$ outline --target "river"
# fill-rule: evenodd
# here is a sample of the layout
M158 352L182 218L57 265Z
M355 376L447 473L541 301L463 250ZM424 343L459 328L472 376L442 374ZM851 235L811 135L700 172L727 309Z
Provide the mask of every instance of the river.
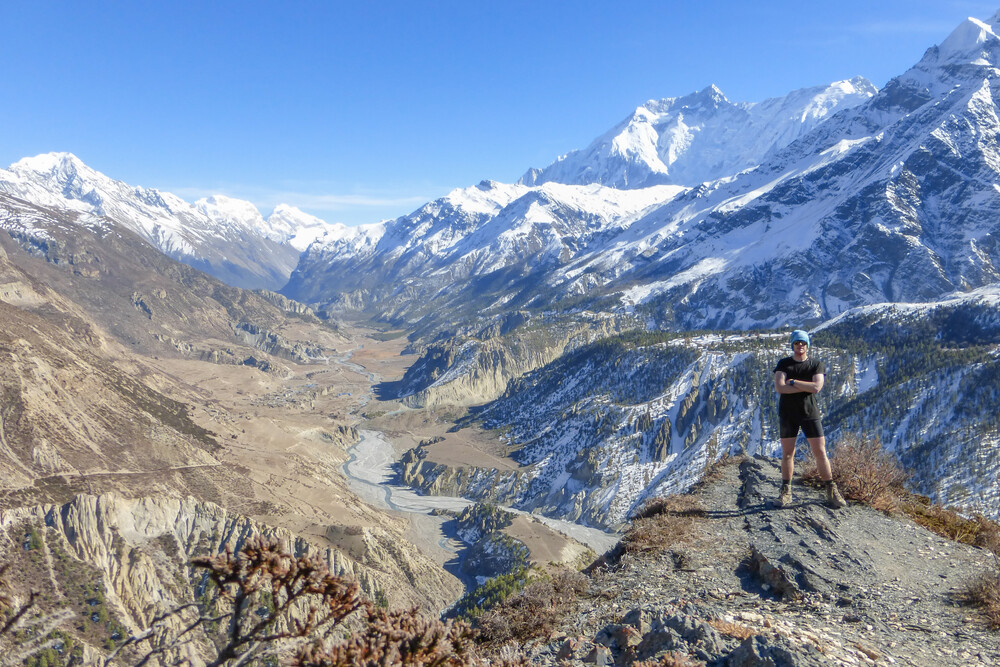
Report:
M395 452L392 445L380 431L360 430L361 440L348 450L350 457L342 468L352 489L368 502L381 508L417 514L428 514L436 509L460 511L474 502L464 498L433 495L420 495L410 488L389 484L394 475L392 466L395 461ZM532 516L551 528L586 545L600 555L616 544L621 536L575 523L534 514ZM447 536L442 535L441 546L447 548ZM524 512L513 508L504 507L510 511L524 515Z

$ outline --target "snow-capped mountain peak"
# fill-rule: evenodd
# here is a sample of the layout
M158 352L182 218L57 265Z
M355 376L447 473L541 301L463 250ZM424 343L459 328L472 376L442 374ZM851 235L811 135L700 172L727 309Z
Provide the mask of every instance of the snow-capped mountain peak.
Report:
M73 154L68 152L52 152L30 157L25 157L10 166L10 170L22 174L32 174L43 175L64 180L72 177L82 172L84 177L94 178L101 175L89 167Z
M281 237L281 242L289 244L301 252L317 239L330 232L335 233L342 233L349 228L339 223L328 223L321 219L306 213L296 207L286 204L278 204L266 220L267 226L271 234Z
M765 100L759 103L732 103L715 84L687 96L647 101L617 126L594 141L588 148L562 156L544 170L531 169L520 179L522 184L531 185L551 181L569 184L597 183L611 187L632 189L664 184L691 186L729 176L756 166L769 156L811 130L837 111L861 104L877 94L877 88L862 77L795 91L784 97Z
M714 83L701 90L678 100L682 109L688 109L701 108L714 110L731 103L722 91Z
M214 195L197 200L193 206L208 217L223 224L259 230L263 232L267 231L264 219L257 208L249 201L236 199L221 195Z
M1000 41L994 29L997 15L987 23L971 17L961 24L937 47L939 62L945 62L955 60L967 61L969 54L981 49L995 47Z
M17 181L21 190L40 190L56 198L42 197L44 201L38 202L50 205L61 199L63 204L75 210L89 212L99 215L105 215L104 202L109 192L120 190L124 184L120 184L88 166L71 152L52 152L22 159L10 166L7 174L0 174L5 181Z
M885 88L899 90L895 97L903 102L904 111L909 111L931 99L940 97L957 87L969 84L973 80L981 82L1000 73L1000 19L1000 11L986 22L973 18L968 18L957 27L939 44L928 49L921 60L908 71L889 82Z

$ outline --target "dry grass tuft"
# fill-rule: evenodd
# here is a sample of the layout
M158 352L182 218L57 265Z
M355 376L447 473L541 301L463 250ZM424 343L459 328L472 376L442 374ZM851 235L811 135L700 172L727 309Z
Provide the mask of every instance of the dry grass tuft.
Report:
M705 511L693 497L686 495L674 495L651 500L638 510L633 519L632 528L622 537L621 544L626 553L661 550L688 543L693 539L697 520L705 516Z
M1000 540L1000 525L982 516L965 517L950 509L933 504L925 497L906 494L899 499L898 507L900 511L918 524L931 531L948 539L959 542L985 548L994 540Z
M868 505L880 511L890 513L896 511L898 498L906 493L904 485L909 476L901 467L894 456L884 450L879 439L850 433L840 440L830 460L834 480L846 498ZM814 460L810 455L802 477L805 482L820 483L820 478Z
M979 608L985 616L990 627L996 630L1000 630L1000 568L991 573L982 573L977 577L968 582L960 595L967 603Z
M688 516L704 516L704 510L691 495L672 495L663 497L654 498L648 501L631 516L633 521L665 515Z
M1000 526L991 522L993 529L980 536L981 546L991 552L993 557L993 567L983 572L966 582L964 590L959 595L969 604L978 607L984 614L990 627L996 630L1000 630Z

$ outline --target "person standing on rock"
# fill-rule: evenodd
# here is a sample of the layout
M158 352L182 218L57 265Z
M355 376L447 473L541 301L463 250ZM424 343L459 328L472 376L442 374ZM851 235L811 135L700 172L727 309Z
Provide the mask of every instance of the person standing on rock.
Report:
M784 507L792 501L791 482L794 470L794 458L797 438L800 430L804 432L816 461L818 472L825 485L827 504L834 508L842 508L847 505L832 478L831 466L826 453L826 446L816 394L822 390L825 381L824 366L821 361L809 358L809 334L803 330L796 330L791 333L792 356L781 359L774 370L775 388L778 393L779 433L782 450L782 483L777 505Z

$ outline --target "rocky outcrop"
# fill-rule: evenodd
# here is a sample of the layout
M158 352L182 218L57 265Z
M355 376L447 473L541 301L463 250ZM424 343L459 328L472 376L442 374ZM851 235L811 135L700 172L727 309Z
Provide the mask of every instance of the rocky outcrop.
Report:
M323 355L323 349L319 346L313 346L291 341L281 335L249 322L240 322L234 326L234 334L245 344L272 355L303 363L307 363Z
M484 404L503 395L511 381L547 364L571 350L634 325L634 323L612 318L581 318L567 321L531 322L525 315L512 325L488 324L473 337L460 336L428 346L392 391L406 405L416 408L446 406L471 406Z
M266 289L258 290L258 294L265 300L287 313L303 316L309 320L313 320L317 319L313 310L306 305L277 293Z
M1000 665L1000 638L973 609L961 606L958 593L969 578L995 565L987 551L944 539L908 521L852 502L846 510L827 509L820 491L796 485L794 505L778 509L768 501L777 495L781 470L776 459L758 458L723 466L691 496L698 515L685 538L666 529L679 515L664 519L662 532L639 529L625 538L631 548L621 548L593 567L589 589L560 625L545 636L526 643L532 665L633 664L636 660L668 665L681 656L710 665L733 667L818 667L826 665L929 665L951 667Z
M427 494L464 497L472 497L483 501L505 503L518 498L517 491L523 491L527 480L520 470L503 471L493 468L481 468L473 466L454 467L427 460L425 449L418 447L405 452L398 463L399 480L404 484L418 489Z

